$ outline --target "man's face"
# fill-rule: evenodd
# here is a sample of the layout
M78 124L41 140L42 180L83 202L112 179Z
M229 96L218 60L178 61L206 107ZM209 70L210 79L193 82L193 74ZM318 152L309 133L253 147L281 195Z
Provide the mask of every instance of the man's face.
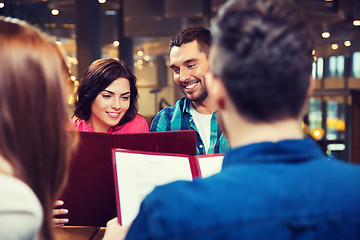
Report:
M209 69L209 63L206 54L200 51L197 41L195 41L188 43L184 44L179 47L174 46L170 52L170 67L174 73L174 81L190 101L201 102L206 99L208 95L206 87L205 79L205 75Z

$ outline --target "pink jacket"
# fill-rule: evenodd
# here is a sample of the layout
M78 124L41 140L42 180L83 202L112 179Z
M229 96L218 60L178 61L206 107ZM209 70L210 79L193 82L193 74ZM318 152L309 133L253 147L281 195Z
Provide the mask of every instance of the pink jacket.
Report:
M149 132L149 127L146 120L141 116L142 115L137 114L134 119L127 123L119 127L111 127L108 133L115 134L136 133L140 133ZM87 124L85 120L81 119L72 119L72 120L77 131L84 132L94 132L93 128Z

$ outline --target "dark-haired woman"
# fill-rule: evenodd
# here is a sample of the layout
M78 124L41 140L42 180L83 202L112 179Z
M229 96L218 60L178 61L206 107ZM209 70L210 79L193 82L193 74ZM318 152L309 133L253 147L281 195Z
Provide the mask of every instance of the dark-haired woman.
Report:
M100 59L93 62L87 69L80 82L76 95L74 116L77 117L73 121L77 130L85 132L103 132L115 134L128 133L135 133L148 132L149 128L145 119L137 113L137 102L138 92L136 86L136 78L124 62L113 59Z

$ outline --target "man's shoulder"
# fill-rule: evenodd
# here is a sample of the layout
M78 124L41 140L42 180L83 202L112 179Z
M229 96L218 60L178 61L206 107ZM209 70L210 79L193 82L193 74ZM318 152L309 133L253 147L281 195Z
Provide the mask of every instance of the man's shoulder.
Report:
M182 113L184 106L186 103L187 102L186 97L183 97L176 102L174 106L167 107L161 110L156 116L167 115L172 115L176 113Z
M187 102L185 97L177 101L175 105L170 107L167 107L161 110L155 117L152 123L150 131L167 131L172 129L175 130L181 130L181 123L183 116L184 111L184 107L186 103Z
M181 229L181 236L186 239L207 238L212 228L216 226L221 228L229 222L235 223L235 218L239 216L233 214L234 210L240 212L244 209L244 206L237 204L239 199L246 199L245 192L241 192L237 194L235 188L229 186L221 175L210 179L200 179L193 181L178 181L165 185L157 187L144 199L140 213L146 219L148 219L153 227L159 230L156 234L161 234L160 238L169 238L169 236L176 238L179 234L177 230ZM241 198L236 195L242 194ZM190 221L196 219L198 221Z

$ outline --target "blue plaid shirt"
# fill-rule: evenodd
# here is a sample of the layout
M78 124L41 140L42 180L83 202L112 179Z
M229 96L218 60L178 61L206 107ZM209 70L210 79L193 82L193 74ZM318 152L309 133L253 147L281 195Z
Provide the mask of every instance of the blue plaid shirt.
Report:
M197 131L197 141L196 145L197 150L197 154L206 154L204 144L201 138L190 113L189 107L190 101L185 97L184 97L176 102L175 106L166 108L160 111L155 117L153 121L151 126L150 131L165 131L188 130L193 130L193 129ZM210 144L207 154L218 153L224 153L229 149L229 145L227 140L222 132L219 127L216 116L216 112L214 112L211 119L211 123Z

